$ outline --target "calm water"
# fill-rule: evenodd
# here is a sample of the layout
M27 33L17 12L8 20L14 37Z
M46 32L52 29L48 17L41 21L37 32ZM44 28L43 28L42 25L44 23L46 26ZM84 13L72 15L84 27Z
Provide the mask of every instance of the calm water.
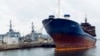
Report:
M56 49L52 48L36 48L28 49L18 50L14 50L2 51L0 52L0 56L99 56L100 54L100 40L98 40L95 48L92 48L88 50L83 50L71 52L70 51L68 52L58 52L54 50Z

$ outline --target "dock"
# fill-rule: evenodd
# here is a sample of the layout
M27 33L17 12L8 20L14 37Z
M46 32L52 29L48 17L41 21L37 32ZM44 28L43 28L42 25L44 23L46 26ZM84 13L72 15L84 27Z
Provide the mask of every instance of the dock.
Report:
M44 47L48 48L46 47L50 48L51 46L51 48L55 47L55 44L53 43L46 43L34 42L21 42L18 44L9 44L11 45L5 44L0 44L0 51L7 50L20 49L33 48L41 47L46 48Z

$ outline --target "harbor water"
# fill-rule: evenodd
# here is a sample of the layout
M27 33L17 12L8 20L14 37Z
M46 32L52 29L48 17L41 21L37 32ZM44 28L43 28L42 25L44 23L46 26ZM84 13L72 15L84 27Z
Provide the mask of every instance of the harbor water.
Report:
M96 47L86 50L73 51L69 51L59 52L55 51L55 48L33 48L27 49L23 49L19 50L21 49L15 50L10 50L0 51L0 56L99 56L100 54L100 47L99 43L100 45L100 40L97 40Z

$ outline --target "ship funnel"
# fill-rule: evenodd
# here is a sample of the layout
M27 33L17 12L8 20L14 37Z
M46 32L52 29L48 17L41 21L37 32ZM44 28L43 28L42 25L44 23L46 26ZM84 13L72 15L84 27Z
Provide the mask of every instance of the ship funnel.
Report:
M54 19L55 16L54 15L50 15L49 18L50 19Z
M65 14L64 17L65 18L69 18L71 16L69 14Z

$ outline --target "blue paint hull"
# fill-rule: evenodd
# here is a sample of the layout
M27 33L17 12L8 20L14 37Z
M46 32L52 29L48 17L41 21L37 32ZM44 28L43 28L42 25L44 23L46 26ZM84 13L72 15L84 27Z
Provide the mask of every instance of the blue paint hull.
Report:
M81 26L76 22L71 20L59 18L55 18L57 19L47 19L43 20L43 24L48 34L52 37L55 42L57 50L58 49L62 49L62 50L67 48L71 48L78 49L79 47L86 48L92 47L95 46L96 40L96 38L91 35L86 33L87 32L84 32Z

